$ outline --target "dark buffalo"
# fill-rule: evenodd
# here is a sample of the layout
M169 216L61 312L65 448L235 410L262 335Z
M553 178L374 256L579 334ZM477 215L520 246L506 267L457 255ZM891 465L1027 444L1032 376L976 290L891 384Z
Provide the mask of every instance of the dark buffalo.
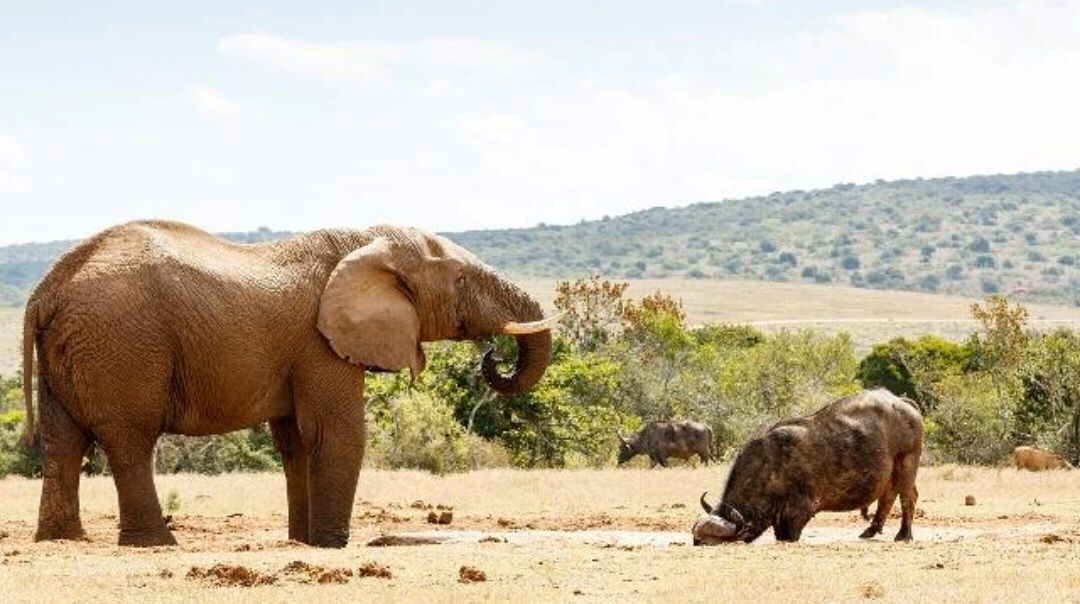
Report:
M639 433L628 438L619 435L620 445L618 455L618 464L622 464L640 454L648 454L653 468L658 464L666 468L668 458L688 459L697 454L706 465L712 457L713 431L708 425L694 421L654 421L648 423Z
M918 494L915 483L922 444L922 417L914 402L896 396L885 390L872 390L845 397L808 416L784 420L748 440L733 462L721 502L710 508L702 494L701 504L706 513L693 526L694 543L709 545L740 540L750 543L771 526L778 541L797 541L805 525L818 512L864 509L876 500L877 506L872 522L860 536L867 539L879 534L898 494L904 515L896 541L909 541L912 537L911 526Z

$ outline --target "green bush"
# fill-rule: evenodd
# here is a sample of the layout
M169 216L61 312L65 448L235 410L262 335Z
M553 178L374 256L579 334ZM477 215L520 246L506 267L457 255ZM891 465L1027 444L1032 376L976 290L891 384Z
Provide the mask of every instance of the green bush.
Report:
M24 436L24 426L25 412L21 410L12 410L0 414L0 478L10 475L18 475L28 477L40 477L42 470L42 459L39 447L29 447Z
M856 375L860 382L867 388L883 387L896 394L912 398L925 408L933 408L934 400L928 386L933 380L945 375L962 373L971 361L971 350L963 345L957 344L935 336L923 336L913 341L901 337L873 346L871 352L859 362Z
M451 406L427 393L417 391L396 396L380 405L369 405L366 463L370 466L389 469L406 468L422 469L438 474L488 467L508 465L508 456L498 445L467 432L455 418Z
M188 472L214 475L229 472L254 472L275 470L281 467L280 457L274 446L268 429L264 425L253 429L237 431L226 434L200 437L191 437L176 435L167 435L159 439L155 452L155 470L160 473L175 473Z
M1013 409L1013 398L1009 392L1000 388L987 373L947 376L935 385L935 394L938 399L936 409L927 417L925 439L934 461L938 463L948 462L991 465L999 463L1012 451L1014 444L1011 438L1014 426Z

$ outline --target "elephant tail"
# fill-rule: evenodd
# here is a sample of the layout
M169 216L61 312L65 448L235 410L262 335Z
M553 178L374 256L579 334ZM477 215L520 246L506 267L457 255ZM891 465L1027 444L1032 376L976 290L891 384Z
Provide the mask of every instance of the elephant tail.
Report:
M32 297L25 309L23 329L23 345L22 386L26 411L25 424L25 435L28 446L33 446L35 429L34 423L33 390L34 366L34 351L38 327L38 305ZM38 376L39 386L44 388L42 378Z

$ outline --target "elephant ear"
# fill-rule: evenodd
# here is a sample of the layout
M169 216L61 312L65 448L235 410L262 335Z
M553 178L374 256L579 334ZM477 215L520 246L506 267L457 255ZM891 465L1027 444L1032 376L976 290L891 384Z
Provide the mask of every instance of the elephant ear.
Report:
M414 377L424 369L425 359L420 343L420 320L413 302L414 297L394 265L393 246L385 238L377 238L370 243L350 253L339 262L331 274L320 299L318 327L336 354L349 362L377 371L395 371L408 367Z

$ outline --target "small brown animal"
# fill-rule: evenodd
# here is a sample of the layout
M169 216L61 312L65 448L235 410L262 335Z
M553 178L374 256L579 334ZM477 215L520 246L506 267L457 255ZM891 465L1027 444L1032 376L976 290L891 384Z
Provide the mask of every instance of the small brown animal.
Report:
M1014 449L1014 463L1017 470L1040 471L1054 469L1071 469L1072 467L1064 458L1057 454L1032 447L1026 446L1021 446Z
M654 421L648 423L638 434L627 437L619 436L620 445L618 453L618 464L621 465L639 454L648 454L653 468L658 464L666 468L668 458L689 459L696 454L706 465L712 458L713 431L710 426L694 421Z

